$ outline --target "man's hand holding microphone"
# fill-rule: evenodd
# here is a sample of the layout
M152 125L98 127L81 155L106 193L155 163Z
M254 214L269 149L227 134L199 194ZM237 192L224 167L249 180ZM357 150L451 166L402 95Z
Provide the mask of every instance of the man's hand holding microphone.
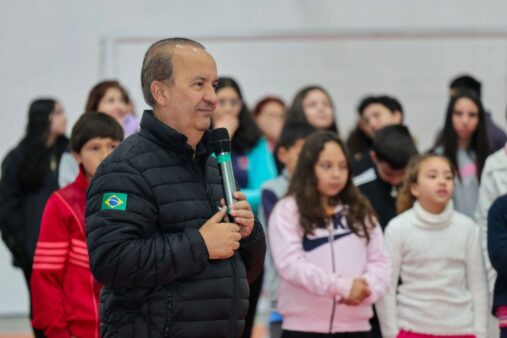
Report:
M210 218L199 230L206 244L210 259L225 259L233 256L235 250L239 249L241 239L249 236L253 229L254 223L254 216L250 206L246 199L244 194L236 191L233 195L237 201L230 208L230 215L233 216L236 223L222 222L227 214L227 210L223 200L221 209Z
M236 186L233 174L230 158L230 141L227 129L223 128L219 128L212 131L211 142L219 166L225 199L221 201L222 206L219 211L212 216L199 230L205 242L209 255L209 259L225 259L234 255L234 251L239 249L240 245L239 241L249 236L253 230L255 219L251 207L243 193L236 191ZM229 222L222 222L227 217Z

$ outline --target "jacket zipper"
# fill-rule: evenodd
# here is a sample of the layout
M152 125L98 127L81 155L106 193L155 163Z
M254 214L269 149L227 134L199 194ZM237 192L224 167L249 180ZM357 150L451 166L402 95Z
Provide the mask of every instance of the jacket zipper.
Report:
M236 312L236 303L235 301L238 290L236 274L237 274L234 258L234 255L230 260L231 267L232 271L233 283L233 296L231 299L231 313L233 316ZM210 190L207 184L207 177L206 172L203 174L204 178L205 191L213 214L217 211L215 206L211 194ZM229 323L229 337L231 338L235 337L235 319L231 316ZM206 169L208 166L208 162L211 158L207 158L205 165ZM194 160L194 164L197 170L200 172L198 167Z
M230 303L231 312L231 316L229 320L229 330L228 337L233 338L236 336L235 323L237 321L233 317L236 312L236 303L235 299L237 298L238 290L237 279L236 277L237 273L234 255L229 259L232 272L233 290L233 295L231 299L231 305ZM206 179L207 177L205 173L206 194L207 193L211 208L213 213L217 212L217 206L212 203L214 203L210 195ZM206 168L210 159L210 157L206 161Z
M168 301L167 306L168 314L164 330L164 336L165 338L169 338L169 334L172 316L171 317L172 307L172 291L169 285L167 288L168 289L167 292Z
M191 160L192 165L193 169L196 173L196 175L199 181L204 184L204 191L210 206L210 208L213 214L216 212L213 203L211 194L208 188L207 181L207 177L206 172L202 173L198 165L195 160ZM169 337L170 326L171 322L172 300L172 290L168 286L168 317L166 321L165 329L165 333L164 337L167 338ZM208 165L209 158L205 161L205 170ZM233 270L233 276L234 274L234 268Z
M231 300L231 313L233 316L236 312L236 304L235 300L238 293L237 279L236 277L237 273L234 258L234 256L230 258L230 262L232 271L233 283L233 296ZM204 181L206 192L211 209L214 215L217 210L213 200L207 184L207 176L205 171L204 176ZM229 323L229 337L231 338L235 337L235 319L231 316ZM205 168L209 167L208 166L208 161L211 159L209 158L206 159Z
M235 337L235 320L233 317L236 312L236 304L235 300L238 292L236 273L236 268L234 260L234 256L230 258L230 260L233 276L233 296L231 299L231 315L232 315L229 321L229 337L231 338Z
M333 239L333 226L331 223L329 227L328 226L329 232L329 241L331 253L332 267L332 272L336 274L335 258L334 254ZM331 314L329 329L329 332L331 335L332 331L333 325L336 307L336 297L333 297L332 311Z

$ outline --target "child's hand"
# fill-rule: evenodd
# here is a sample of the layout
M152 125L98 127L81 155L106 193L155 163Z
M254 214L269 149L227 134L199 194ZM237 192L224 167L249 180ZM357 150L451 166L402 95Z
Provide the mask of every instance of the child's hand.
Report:
M352 287L348 298L339 300L339 303L342 304L354 306L358 305L365 299L371 295L371 291L365 279L363 278L357 278L353 280Z

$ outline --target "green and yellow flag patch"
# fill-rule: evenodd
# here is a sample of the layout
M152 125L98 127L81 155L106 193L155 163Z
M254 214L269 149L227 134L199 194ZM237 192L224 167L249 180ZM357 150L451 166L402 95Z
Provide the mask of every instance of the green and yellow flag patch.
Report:
M125 211L127 206L127 203L128 195L124 193L107 193L103 195L102 201L101 210L116 210Z

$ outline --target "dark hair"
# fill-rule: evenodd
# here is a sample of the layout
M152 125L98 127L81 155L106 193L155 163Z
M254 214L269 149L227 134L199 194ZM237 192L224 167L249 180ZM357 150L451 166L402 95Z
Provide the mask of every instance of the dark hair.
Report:
M284 124L282 129L281 134L276 146L278 148L283 147L287 149L294 145L298 140L306 138L307 136L316 131L316 128L307 122L296 119L288 119Z
M52 147L52 149L48 148L47 142L50 135L50 115L54 112L56 104L56 100L48 98L42 98L31 101L28 114L28 121L25 134L19 144L21 151L18 177L21 189L26 192L37 191L42 185L46 177L45 173L51 162L51 156L58 162L68 143L68 139L63 135L59 136Z
M283 100L277 97L271 96L267 96L259 101L254 108L252 112L253 115L257 117L261 112L264 107L269 103L274 102L280 104L284 109L286 108L285 104Z
M115 119L105 113L95 112L88 112L80 117L72 129L70 142L72 151L78 153L81 151L83 146L89 141L94 138L110 138L116 141L122 141L124 136L123 128L120 125Z
M300 119L304 121L308 121L305 114L303 106L303 102L309 92L316 90L323 92L327 97L333 110L333 117L334 123L326 130L336 132L334 133L339 134L339 130L337 124L336 117L334 114L334 104L331 97L327 91L323 87L316 85L312 85L303 88L297 93L293 100L290 108L288 112L288 117L291 118Z
M249 150L255 147L262 135L262 134L249 110L244 102L240 87L234 79L227 77L220 77L215 90L217 93L224 88L232 88L238 95L242 103L238 119L239 119L238 128L231 140L231 147L236 150L244 152Z
M454 90L456 90L467 89L472 91L475 92L478 97L481 98L482 92L481 94L481 89L482 85L480 81L469 75L464 74L457 77L452 80L449 84L449 89Z
M173 47L178 44L189 45L205 50L205 47L201 44L193 40L179 37L169 38L157 41L150 46L145 54L142 66L141 77L141 85L145 101L149 106L154 107L156 102L152 95L150 86L153 81L164 81L167 83L172 83L173 68L172 59Z
M372 149L375 153L376 157L379 161L386 162L393 169L397 170L405 168L412 156L416 155L418 152L411 135L407 127L403 125L390 125L378 130L375 134L372 144Z
M472 90L462 89L450 98L445 118L445 125L436 143L432 150L434 152L439 147L443 147L443 155L449 159L454 167L458 168L457 160L458 142L458 137L453 125L452 119L454 112L454 108L458 100L464 98L471 99L478 108L479 120L477 127L472 136L467 150L474 152L476 157L477 173L478 180L480 180L481 175L487 156L491 153L486 122L486 114L479 96ZM459 170L456 174L461 178Z
M317 129L307 122L297 119L289 119L285 121L282 129L280 137L277 143L274 151L277 169L281 171L285 165L279 161L278 156L278 150L283 147L283 148L288 149L292 147L295 143L301 139L305 139L309 135Z
M129 103L129 97L125 89L120 85L118 81L112 80L107 80L98 83L93 87L89 93L87 101L85 108L85 112L98 111L98 107L101 101L106 94L107 91L111 88L117 89L121 92L124 103Z
M456 171L449 159L443 156L438 155L430 153L426 153L428 154L419 155L412 158L408 164L406 174L404 175L402 184L400 189L398 193L396 204L397 211L399 214L411 208L417 199L412 193L411 190L412 185L417 183L417 181L422 163L429 159L434 158L440 158L448 163L452 173L454 179L456 175Z
M357 123L354 129L350 133L346 141L346 145L348 150L354 161L360 161L363 157L366 152L371 149L372 145L372 139L359 127L359 123Z
M383 100L386 106L389 109L393 112L400 112L403 116L404 112L403 107L400 101L396 98L392 96L383 95L383 96L378 97L382 100Z
M385 95L379 96L368 96L362 99L359 104L357 110L360 116L362 116L364 112L367 107L373 104L379 104L385 107L392 113L399 112L403 115L404 113L403 108L400 102L394 97Z
M315 228L325 226L327 217L324 208L320 202L321 198L320 193L317 188L318 181L315 172L315 166L326 143L331 142L337 143L344 153L347 159L348 175L345 186L331 202L337 204L340 202L347 206L346 218L349 228L356 234L369 240L369 229L375 226L373 209L368 201L353 184L352 180L350 159L347 155L342 142L335 133L327 131L317 131L306 138L306 142L302 149L292 178L290 182L287 195L293 196L297 203L300 215L300 224L306 233L312 233Z

